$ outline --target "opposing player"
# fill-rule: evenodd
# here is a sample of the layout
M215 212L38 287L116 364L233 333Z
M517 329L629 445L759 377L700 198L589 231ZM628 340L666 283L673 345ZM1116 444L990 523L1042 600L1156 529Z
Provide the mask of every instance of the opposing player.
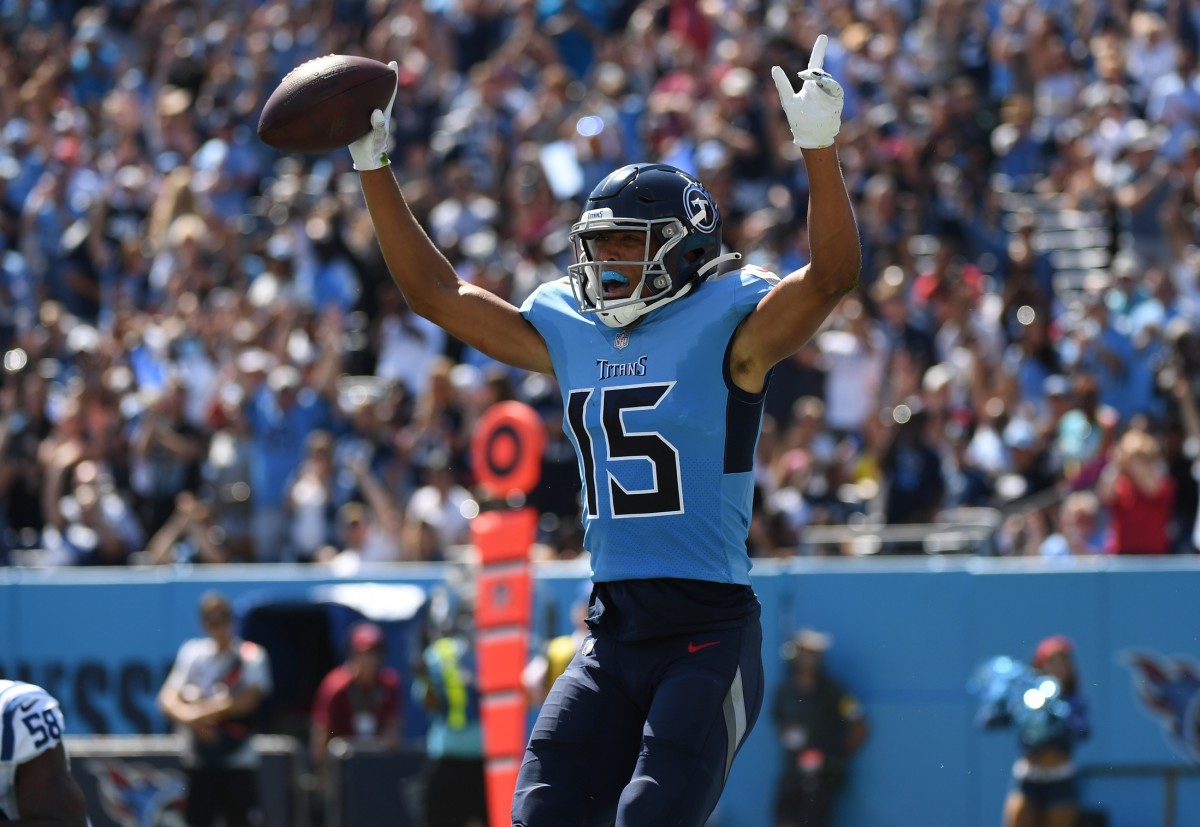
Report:
M721 251L721 212L707 189L691 175L662 164L635 164L616 170L595 188L571 233L576 259L566 278L541 286L519 309L460 278L412 216L385 156L392 109L373 113L371 131L349 147L386 262L413 310L493 358L519 368L553 374L562 390L567 429L577 450L584 486L584 524L594 583L587 621L590 633L541 708L522 764L512 808L513 827L580 825L701 825L715 807L735 756L757 718L763 698L760 607L750 583L746 538L752 502L752 465L771 367L800 348L857 281L860 258L857 230L834 144L840 126L842 87L821 69L827 40L818 37L798 95L778 66L772 71L795 142L802 150L810 186L811 263L783 278L749 266L721 276L717 268L738 255Z
M70 773L68 757L63 742L64 718L57 700L39 686L18 681L0 680L0 822L25 827L87 827L88 821L84 794Z

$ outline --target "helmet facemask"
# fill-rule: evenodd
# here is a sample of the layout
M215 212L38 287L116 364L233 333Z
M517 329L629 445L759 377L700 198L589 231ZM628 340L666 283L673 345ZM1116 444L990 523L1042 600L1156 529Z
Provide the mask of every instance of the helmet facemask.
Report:
M632 323L651 309L689 292L690 286L686 284L677 293L668 263L674 250L686 236L682 223L676 218L650 220L612 217L607 209L589 211L571 230L577 262L568 266L568 272L577 303L582 313L596 313L602 322L611 327L623 327ZM595 258L595 240L600 233L637 231L645 236L642 260L602 261ZM615 272L614 267L641 267L641 278L632 294L626 297L606 299L604 295L605 272L610 271L609 279ZM657 250L651 253L656 240L661 242Z

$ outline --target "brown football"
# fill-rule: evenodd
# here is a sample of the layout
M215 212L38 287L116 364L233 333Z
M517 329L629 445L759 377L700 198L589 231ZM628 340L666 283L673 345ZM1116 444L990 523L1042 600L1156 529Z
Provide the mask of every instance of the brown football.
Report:
M359 56L331 54L305 62L287 74L265 103L258 123L258 135L264 143L286 152L303 153L323 153L344 147L368 132L372 110L386 108L396 88L396 74L386 63Z

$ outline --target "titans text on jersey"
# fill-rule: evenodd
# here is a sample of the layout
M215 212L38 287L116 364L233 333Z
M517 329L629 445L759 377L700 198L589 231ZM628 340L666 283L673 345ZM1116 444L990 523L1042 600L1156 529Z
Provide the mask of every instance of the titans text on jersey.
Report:
M642 356L635 361L631 362L615 362L605 359L597 359L596 363L599 367L599 382L616 377L639 377L647 375L647 364L648 356Z

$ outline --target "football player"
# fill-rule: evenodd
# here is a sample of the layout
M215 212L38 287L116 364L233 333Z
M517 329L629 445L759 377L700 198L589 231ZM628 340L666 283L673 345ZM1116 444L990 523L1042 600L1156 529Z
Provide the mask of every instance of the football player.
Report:
M0 680L0 822L28 827L86 827L88 823L84 794L70 772L68 756L63 742L64 718L57 700L39 686L18 681Z
M571 234L576 259L565 278L540 286L519 310L495 295L462 279L427 236L406 203L386 156L391 109L372 114L371 130L349 148L387 265L412 309L492 358L516 367L554 375L562 392L565 426L575 446L583 479L583 522L594 582L587 621L590 632L543 705L527 746L512 807L513 827L580 825L703 825L720 797L733 761L758 716L763 698L760 607L751 585L746 540L752 504L754 452L772 366L800 349L857 281L861 260L857 229L834 142L840 127L843 89L822 67L827 38L817 37L799 94L778 66L772 75L808 174L811 263L782 278L751 266L720 274L720 265L739 256L722 252L721 209L702 183L680 169L650 162L618 168L596 186Z

